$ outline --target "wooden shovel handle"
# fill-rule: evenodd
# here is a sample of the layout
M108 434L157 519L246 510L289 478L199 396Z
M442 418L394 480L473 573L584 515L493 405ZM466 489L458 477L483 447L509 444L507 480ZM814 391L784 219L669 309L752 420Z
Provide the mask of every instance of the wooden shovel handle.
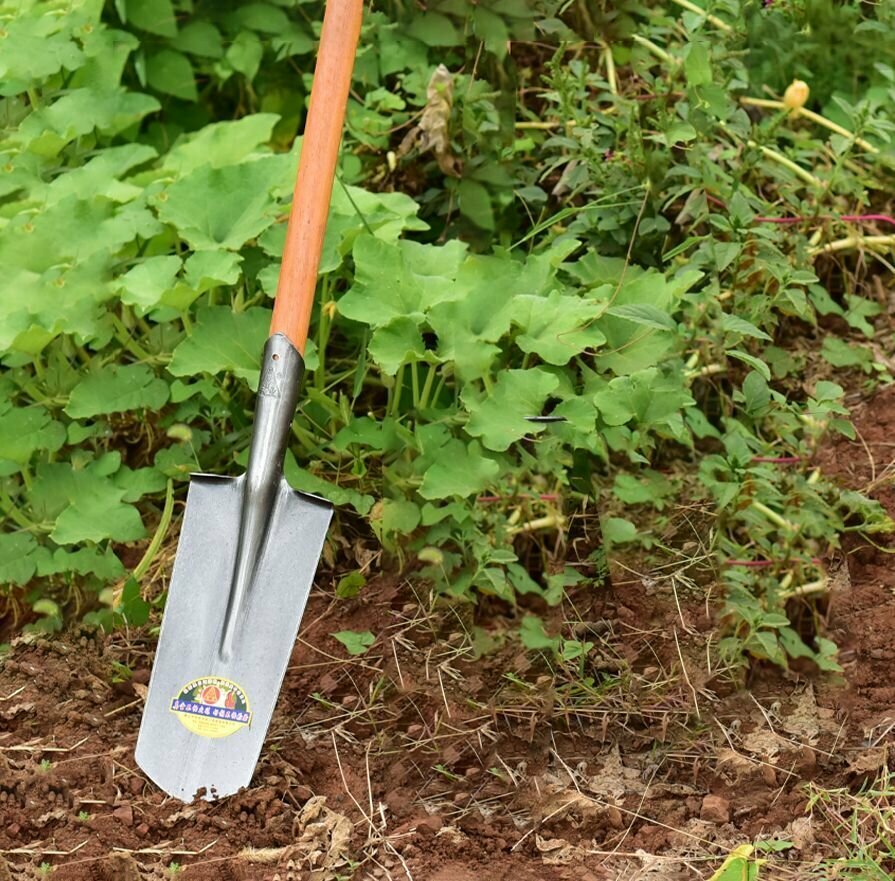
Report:
M363 0L327 0L308 113L271 326L271 334L284 333L300 353L304 353L310 319L348 95L363 12Z

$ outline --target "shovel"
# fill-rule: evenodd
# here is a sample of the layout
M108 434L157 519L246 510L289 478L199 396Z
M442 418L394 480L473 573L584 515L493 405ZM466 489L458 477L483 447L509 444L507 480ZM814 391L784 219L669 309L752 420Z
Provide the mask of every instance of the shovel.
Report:
M282 469L304 367L303 358L353 64L361 24L363 0L328 0L269 339L264 348L247 472L237 478L207 474L192 475L164 618L136 749L136 762L163 791L186 802L198 795L209 800L232 794L250 783L276 703L331 518L332 506L325 500L290 489Z

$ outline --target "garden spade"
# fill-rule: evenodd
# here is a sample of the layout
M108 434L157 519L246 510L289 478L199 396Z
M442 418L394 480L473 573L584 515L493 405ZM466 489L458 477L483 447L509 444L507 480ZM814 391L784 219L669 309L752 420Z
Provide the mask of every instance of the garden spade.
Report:
M192 477L161 633L136 749L136 762L162 790L186 802L199 795L209 800L231 794L249 784L266 735L331 518L331 506L325 500L292 490L283 477L283 463L304 369L303 357L364 0L328 0L326 10L269 340L264 347L247 472L237 478L198 473Z

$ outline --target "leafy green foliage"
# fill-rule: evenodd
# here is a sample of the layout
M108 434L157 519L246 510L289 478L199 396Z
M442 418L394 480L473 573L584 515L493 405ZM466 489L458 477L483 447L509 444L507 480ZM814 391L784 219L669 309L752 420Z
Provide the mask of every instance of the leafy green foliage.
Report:
M837 36L852 31L861 46L890 41L892 12L864 3L718 1L710 9L725 25L661 0L587 4L434 0L424 7L387 3L367 12L321 266L320 296L307 354L306 402L296 419L285 473L295 487L327 496L340 507L329 558L353 571L338 582L339 598L357 596L366 578L337 554L357 539L423 565L422 573L447 597L490 596L520 611L522 642L566 661L581 660L587 645L547 633L530 604L556 605L579 578L553 558L528 571L529 554L550 555L532 536L564 529L564 503L600 496L607 545L657 547L678 496L696 498L712 513L713 545L726 584L724 653L732 660L807 658L835 670L832 644L792 624L793 598L811 596L824 575L818 560L843 531L887 529L883 511L857 494L841 494L807 465L825 432L851 433L842 385L892 380L879 348L883 311L846 242L845 215L883 205L891 180L893 71ZM0 339L4 370L0 385L0 582L28 587L33 612L51 629L75 590L113 607L115 620L145 621L150 607L122 561L153 532L168 478L182 489L191 469L228 471L245 462L261 346L268 331L300 141L322 4L216 2L42 0L2 7L0 221ZM854 137L739 99L781 90L796 76L817 85L815 107ZM366 651L373 634L337 634L350 653Z
M350 655L355 656L363 654L372 646L375 641L375 635L369 631L358 632L352 631L340 631L331 635L342 644Z

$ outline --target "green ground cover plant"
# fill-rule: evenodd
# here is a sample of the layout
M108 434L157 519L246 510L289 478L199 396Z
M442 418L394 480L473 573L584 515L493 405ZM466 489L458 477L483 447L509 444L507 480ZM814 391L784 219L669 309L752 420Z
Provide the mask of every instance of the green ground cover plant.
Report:
M894 70L888 66L895 14L888 6L815 0L611 3L438 0L425 7L386 1L367 14L321 270L320 295L307 354L307 402L295 421L286 475L295 487L327 496L339 507L325 562L339 575L338 595L354 596L377 565L411 565L452 602L492 597L518 612L523 643L573 661L586 644L547 634L536 612L603 567L599 548L587 568L564 567L561 545L571 512L596 499L607 546L671 554L683 570L706 561L725 583L719 651L729 665L806 658L835 671L835 647L817 628L814 603L826 590L823 556L847 532L890 529L879 505L828 483L811 459L827 432L852 433L843 391L891 382L891 364L881 347L886 309L867 269L895 245L886 192L892 187ZM103 624L143 623L164 597L156 581L191 470L236 471L245 464L259 356L270 318L321 9L317 2L223 3L42 0L0 6L0 352L0 583L5 610L30 627L59 628L67 614ZM347 652L364 652L371 634L342 634ZM697 512L683 529L680 505Z

